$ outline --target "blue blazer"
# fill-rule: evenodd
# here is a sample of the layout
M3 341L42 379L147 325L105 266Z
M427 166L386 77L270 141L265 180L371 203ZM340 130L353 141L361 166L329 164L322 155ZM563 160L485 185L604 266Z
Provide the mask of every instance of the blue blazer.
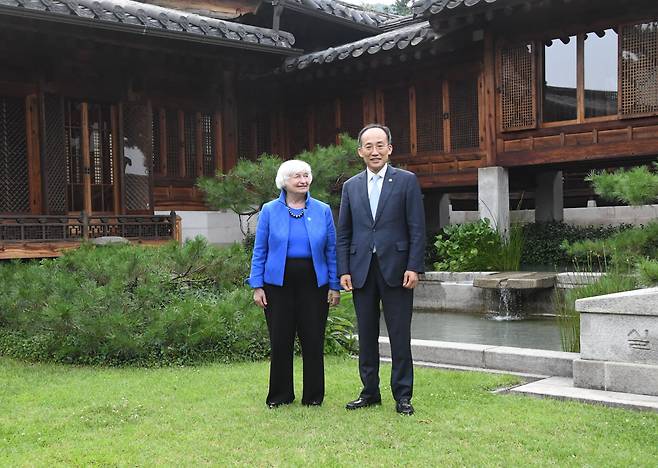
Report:
M416 176L412 173L389 165L384 180L375 218L373 219L369 204L367 172L363 171L345 182L343 186L338 225L337 248L339 275L350 274L354 288L361 288L365 284L373 252L375 246L381 272L387 284L392 287L401 286L405 270L424 273L425 221L422 194Z
M248 282L252 288L263 287L264 283L279 286L283 285L289 233L289 221L290 217L285 200L286 194L282 189L279 198L264 204L259 216L252 259L250 276ZM307 193L304 217L312 254L312 259L319 287L329 284L330 289L340 290L340 285L337 277L336 254L336 234L332 214L329 205L313 198Z

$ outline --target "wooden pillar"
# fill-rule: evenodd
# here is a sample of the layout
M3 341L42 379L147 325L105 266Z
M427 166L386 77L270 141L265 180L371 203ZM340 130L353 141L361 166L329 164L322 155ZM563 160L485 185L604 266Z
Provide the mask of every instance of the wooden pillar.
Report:
M417 154L417 132L416 109L416 89L414 85L410 85L408 89L409 97L409 115L410 137L410 152L413 157Z
M215 143L214 154L214 165L215 171L224 171L223 158L223 123L221 110L214 113L214 139Z
M233 66L231 69L224 71L223 75L224 95L223 118L224 162L224 169L227 173L236 165L238 157L237 138L237 95L235 83L235 71Z
M125 198L124 194L123 179L123 160L124 156L123 137L123 132L119 129L123 129L123 106L120 104L119 106L111 105L111 116L113 153L112 156L114 160L113 169L113 192L114 214L116 215L124 213L124 207L122 202Z
M30 95L25 99L26 109L26 125L27 155L28 161L29 197L30 209L32 214L42 214L43 207L42 202L41 163L40 159L38 113L38 100L36 95Z
M484 116L485 121L484 130L484 148L486 156L486 166L496 166L497 154L496 135L497 131L496 114L496 100L495 67L495 55L494 38L491 31L486 31L484 39Z
M196 152L195 156L196 160L196 172L195 177L202 177L204 174L203 144L203 125L202 114L198 111L195 116L195 120L196 124L195 128Z
M89 130L89 123L88 102L81 102L81 148L83 164L83 208L87 215L92 214L91 183L90 153Z

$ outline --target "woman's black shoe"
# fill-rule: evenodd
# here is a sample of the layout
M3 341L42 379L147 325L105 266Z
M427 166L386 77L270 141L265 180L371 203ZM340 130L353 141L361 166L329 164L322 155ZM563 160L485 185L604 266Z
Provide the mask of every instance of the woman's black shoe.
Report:
M292 403L292 399L291 401L283 402L277 402L279 403L272 402L268 402L267 405L269 409L273 409L283 405L287 405Z

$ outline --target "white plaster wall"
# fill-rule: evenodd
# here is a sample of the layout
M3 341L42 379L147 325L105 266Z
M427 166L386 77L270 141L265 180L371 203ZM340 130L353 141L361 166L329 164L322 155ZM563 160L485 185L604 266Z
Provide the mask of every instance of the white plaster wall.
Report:
M204 236L211 244L228 244L242 241L244 237L240 228L238 215L231 211L176 211L176 214L181 218L182 234L183 240L191 239L199 235ZM252 232L255 230L257 217L253 217L250 223L250 228ZM163 214L168 215L170 211L156 211L155 214Z
M628 206L608 207L564 208L564 223L583 226L592 225L607 225L630 224L639 225L648 223L650 221L658 219L658 205L646 205L635 207ZM453 211L450 206L450 224L460 224L477 221L480 214L476 211ZM510 211L510 222L519 222L523 223L534 222L534 210L514 210Z

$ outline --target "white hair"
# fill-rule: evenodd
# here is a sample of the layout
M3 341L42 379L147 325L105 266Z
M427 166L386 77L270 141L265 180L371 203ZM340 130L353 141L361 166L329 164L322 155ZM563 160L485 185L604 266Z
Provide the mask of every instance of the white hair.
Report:
M277 189L283 189L288 178L300 172L308 172L309 176L309 185L312 181L312 172L309 164L300 160L288 160L281 164L277 172L275 181Z

